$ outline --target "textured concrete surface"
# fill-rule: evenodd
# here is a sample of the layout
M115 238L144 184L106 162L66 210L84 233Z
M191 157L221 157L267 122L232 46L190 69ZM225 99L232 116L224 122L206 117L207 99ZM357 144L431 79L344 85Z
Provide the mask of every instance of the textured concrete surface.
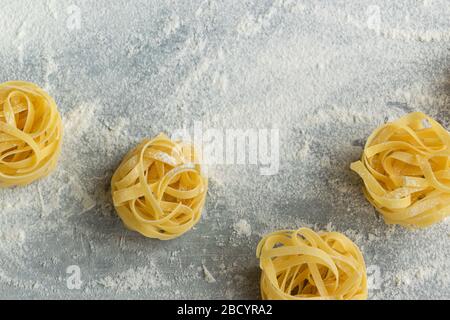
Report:
M43 298L208 299L259 298L259 272L255 249L261 236L273 230L305 226L342 231L361 247L369 267L372 299L450 298L449 221L425 230L413 231L387 226L362 196L360 179L348 169L350 163L359 157L366 137L380 124L414 110L426 112L449 128L450 84L450 6L447 0L323 1L268 0L258 1L123 1L62 1L0 0L0 82L15 79L32 81L46 88L55 98L64 119L65 133L63 153L57 171L48 178L24 188L0 190L0 298ZM181 238L167 242L146 239L125 229L112 208L109 187L110 177L125 153L143 138L185 127L191 130L197 121L206 129L279 129L279 171L264 177L256 164L222 164L210 167L210 189L204 216L196 228ZM82 282L76 283L77 270Z

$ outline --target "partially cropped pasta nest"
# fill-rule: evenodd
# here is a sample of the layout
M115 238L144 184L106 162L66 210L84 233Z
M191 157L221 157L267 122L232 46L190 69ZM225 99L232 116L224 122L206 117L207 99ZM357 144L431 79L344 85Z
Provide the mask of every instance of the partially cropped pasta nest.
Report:
M272 233L263 238L257 247L257 256L260 260L260 266L262 271L261 280L261 295L264 300L307 300L311 299L342 300L362 300L367 299L367 279L365 262L361 253L357 246L344 235L336 232L327 232L317 233L307 228L302 228L298 230L285 230Z
M202 172L196 153L192 145L173 141L165 135L161 134L153 140L145 140L127 155L113 176L111 181L114 206L125 225L129 228L138 232L147 237L168 240L178 237L190 230L200 219L206 196L208 185L208 181Z
M425 227L441 221L450 214L450 134L438 123L422 113L415 112L405 116L394 122L385 124L379 128L370 136L364 149L362 160L354 163L350 166L364 181L364 191L367 198L384 217L386 222L390 224L397 224L412 228Z
M20 81L14 81L0 84L0 187L8 187L28 184L49 174L55 167L61 150L62 134L62 126L61 119L54 100L43 90L34 84Z

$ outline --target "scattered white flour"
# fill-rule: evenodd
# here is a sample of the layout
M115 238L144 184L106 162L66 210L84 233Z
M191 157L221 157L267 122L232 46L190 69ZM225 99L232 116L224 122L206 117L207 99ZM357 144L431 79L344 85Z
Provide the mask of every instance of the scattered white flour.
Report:
M55 74L58 70L58 66L55 62L54 60L53 53L49 53L48 55L47 53L47 60L45 73L44 80L45 84L44 85L44 89L48 91L50 91L51 87L51 82L50 77Z
M167 34L165 35L169 35L175 32L180 26L180 17L177 15L172 15L169 19L164 29L164 32Z
M96 202L83 187L80 181L75 177L69 177L69 182L71 186L74 193L73 192L74 195L81 204L83 209L83 211L79 213L81 214L94 208L96 204Z
M205 275L205 280L209 283L216 283L216 279L214 277L210 272L205 265L201 266L203 267L204 277Z
M59 14L59 10L57 7L58 0L47 0L45 1L47 8L47 9L50 14L53 18L53 19L57 19Z
M412 280L411 277L411 276L408 272L402 271L401 271L397 273L395 277L395 282L398 287L410 286Z
M101 108L98 104L92 103L85 103L80 105L75 108L68 114L63 118L64 128L66 135L65 139L80 139L83 133L89 130L91 131L95 129L94 126L94 122L95 112Z
M234 226L234 230L239 237L245 237L249 238L252 234L252 232L251 225L246 220L242 219L241 218Z
M0 242L6 243L10 243L13 246L17 246L19 247L23 245L26 239L26 235L24 230L20 229L13 229L5 231L0 231Z
M107 276L101 279L96 281L96 283L106 288L116 290L116 292L127 291L136 291L144 289L150 289L160 287L165 285L162 281L161 277L155 269L153 265L149 267L144 267L132 268L113 276Z

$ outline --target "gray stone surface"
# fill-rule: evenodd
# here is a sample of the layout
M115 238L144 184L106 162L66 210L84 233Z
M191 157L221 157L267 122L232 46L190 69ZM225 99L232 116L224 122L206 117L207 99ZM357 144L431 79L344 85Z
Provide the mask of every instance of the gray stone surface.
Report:
M450 298L449 266L449 221L425 230L413 231L387 226L362 196L360 179L348 169L350 163L359 157L365 138L379 125L414 110L426 112L449 128L450 62L450 6L447 0L351 1L298 1L292 0L206 1L67 1L0 0L0 82L15 79L32 81L46 88L55 98L64 119L65 133L63 153L57 170L50 177L26 187L0 191L0 298L154 299L201 298L210 299L259 298L259 270L254 251L261 236L277 229L307 226L344 232L361 247L370 270L371 299ZM204 216L196 228L181 238L167 242L146 239L125 229L112 208L109 186L111 176L124 154L140 140L163 131L169 134L181 127L192 128L197 120L206 129L280 129L279 172L263 177L256 165L218 165L210 167L210 189ZM80 267L82 283L79 290L68 288L70 266Z

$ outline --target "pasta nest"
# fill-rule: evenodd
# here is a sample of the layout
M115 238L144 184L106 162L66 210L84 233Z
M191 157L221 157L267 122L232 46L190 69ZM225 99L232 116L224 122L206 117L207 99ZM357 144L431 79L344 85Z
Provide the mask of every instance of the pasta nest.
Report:
M193 145L173 141L163 134L161 134L153 140L146 139L127 155L113 176L111 181L114 206L125 225L130 229L138 232L147 237L168 240L178 237L190 230L200 219L206 196L208 185L208 180L203 174Z
M257 256L260 260L261 276L261 295L264 300L302 300L317 299L350 300L362 300L367 299L367 279L365 263L362 254L356 245L344 235L336 232L327 232L317 233L307 228L302 228L298 230L285 230L272 233L263 238L257 247Z
M394 122L386 124L375 130L369 138L363 152L362 160L354 163L350 167L364 180L364 193L369 202L384 216L386 223L391 224L398 224L410 228L423 228L441 221L447 217L450 211L450 134L436 121L422 113L416 112L407 115Z
M55 101L43 90L34 84L20 81L13 81L0 84L0 187L8 187L28 184L49 174L56 166L60 154L62 138L62 122Z

